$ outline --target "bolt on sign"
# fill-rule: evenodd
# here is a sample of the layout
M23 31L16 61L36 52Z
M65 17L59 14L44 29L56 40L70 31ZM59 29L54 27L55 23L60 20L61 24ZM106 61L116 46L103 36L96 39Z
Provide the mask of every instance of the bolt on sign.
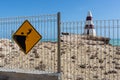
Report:
M18 45L25 54L27 54L35 45L42 37L37 31L30 23L27 19L25 22L24 20L24 22L19 28L13 35L13 39Z

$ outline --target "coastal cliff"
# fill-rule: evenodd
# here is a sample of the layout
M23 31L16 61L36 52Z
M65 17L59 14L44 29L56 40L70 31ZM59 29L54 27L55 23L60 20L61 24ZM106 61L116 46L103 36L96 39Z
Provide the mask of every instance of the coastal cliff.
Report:
M114 80L112 79L117 80L120 78L120 47L116 46L112 46L109 42L110 39L108 38L94 37L82 35L70 34L64 34L66 35L61 35L61 67L62 79L67 80ZM17 45L10 40L6 39L1 39L0 42L0 67L5 68L16 68L33 70L44 71L57 71L57 42L40 42L26 55L21 51Z

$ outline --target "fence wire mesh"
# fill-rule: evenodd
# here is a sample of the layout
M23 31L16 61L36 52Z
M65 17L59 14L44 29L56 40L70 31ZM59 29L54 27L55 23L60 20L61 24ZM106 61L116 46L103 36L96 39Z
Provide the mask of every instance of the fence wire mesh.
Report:
M85 21L61 22L61 27L60 34L61 32L60 38L61 36L60 41L61 39L60 46L58 44L58 22L57 18L58 18L57 14L52 14L54 15L49 15L31 16L23 17L5 18L1 18L0 21L0 66L1 71L9 69L13 69L17 71L19 70L19 69L24 71L22 72L31 71L37 73L42 72L40 73L49 72L54 72L52 73L58 72L58 53L58 45L60 50L61 60L61 71L61 76L62 80L119 80L120 73L119 69L120 69L120 39L120 34L119 36L120 30L120 20L97 20L93 21L96 33L95 37L82 34L84 33ZM35 28L42 36L42 40L35 45L32 50L26 56L12 39L11 37L13 34L21 25L26 19L30 21L30 22Z
M84 21L72 22L62 22L61 25L61 58L62 76L62 80L119 80L120 76L120 70L119 72L120 66L120 44L120 20L95 20L94 23L94 27L96 32L96 36L95 37L88 35L83 34L84 32L85 23Z
M28 70L33 72L37 72L41 71L43 73L44 71L49 72L57 72L57 35L58 37L57 32L57 14L52 14L54 15L49 15L31 16L20 17L8 18L0 18L0 64L1 70L6 69L10 69L10 70L14 69L19 70L19 69L24 71L24 72ZM20 27L25 20L28 20L33 26L42 36L42 38L33 48L27 55L24 54L18 46L12 39L12 36L16 30Z

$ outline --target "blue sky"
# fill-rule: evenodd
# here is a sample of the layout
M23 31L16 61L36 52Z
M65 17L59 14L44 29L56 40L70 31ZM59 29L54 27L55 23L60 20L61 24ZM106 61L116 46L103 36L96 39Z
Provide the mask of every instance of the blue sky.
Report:
M120 0L0 0L1 1L0 4L0 17L4 17L21 16L30 16L42 14L54 14L58 12L61 12L63 22L64 21L85 20L85 18L87 14L88 10L90 10L92 11L94 20L101 20L106 19L104 20L113 19L120 19Z

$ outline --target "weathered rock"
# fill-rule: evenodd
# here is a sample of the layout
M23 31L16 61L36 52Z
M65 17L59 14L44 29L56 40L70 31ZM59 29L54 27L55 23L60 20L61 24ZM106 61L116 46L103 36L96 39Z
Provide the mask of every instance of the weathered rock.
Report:
M99 59L99 63L103 63L104 61L105 60Z
M4 48L0 47L0 51L4 50L2 49Z
M104 69L104 66L100 66L100 69Z
M113 70L108 71L109 74L117 74L117 71Z
M120 52L116 52L117 55L120 55Z
M109 80L111 79L103 78L100 80Z
M70 58L72 59L76 59L76 56L74 55Z
M63 32L60 34L65 35L69 35L69 33L65 33Z
M120 70L120 66L115 66L115 70L116 69Z
M98 79L98 76L96 75L94 76L93 77L93 78Z
M96 55L92 55L91 54L90 59L95 59L95 57L98 57Z
M64 42L64 40L61 40L61 42Z
M84 65L77 65L81 68L86 68L86 67L85 63Z
M77 79L75 80L85 80L81 77L77 77Z
M114 74L115 76L117 75L115 74L120 75L119 71L120 69L120 64L119 60L120 60L119 54L120 48L115 46L114 47L108 44L105 44L104 41L100 40L93 39L93 40L86 39L82 39L86 36L81 37L81 35L67 34L61 36L61 40L65 41L63 42L61 42L61 64L62 76L63 80L82 80L91 78L89 79L92 80L110 80L114 78L110 77L109 79L109 76ZM4 64L5 65L1 65L1 67L5 67L8 68L12 67L13 68L30 69L43 71L47 71L49 70L55 72L53 71L57 71L57 63L58 59L57 50L57 42L40 42L31 50L29 54L25 55L24 54L22 51L18 51L20 50L15 48L17 48L16 44L10 45L8 45L10 43L5 44L5 45L2 44L3 49L0 53L5 54L5 58L2 54L0 59L2 59ZM7 55L6 54L6 53L10 55L9 56ZM109 72L109 69L113 69L111 70ZM66 76L69 74L69 77ZM104 75L105 76L107 77L104 78ZM4 43L4 42L5 41L1 42ZM6 45L7 45L9 46L7 47ZM98 73L99 77L97 75ZM100 75L103 75L103 78L102 76ZM13 52L16 51L18 52ZM110 66L113 65L115 66ZM90 75L88 74L91 73ZM114 79L117 80L116 78ZM19 56L16 56L17 55ZM102 73L101 72L102 70ZM78 75L80 76L77 76Z
M103 37L93 36L83 36L85 37L81 37L84 39L97 41L101 41L105 43L105 44L109 44L110 38ZM101 46L103 44L104 45L102 42Z
M37 70L45 71L46 65L41 61L38 66L35 67L36 71Z

